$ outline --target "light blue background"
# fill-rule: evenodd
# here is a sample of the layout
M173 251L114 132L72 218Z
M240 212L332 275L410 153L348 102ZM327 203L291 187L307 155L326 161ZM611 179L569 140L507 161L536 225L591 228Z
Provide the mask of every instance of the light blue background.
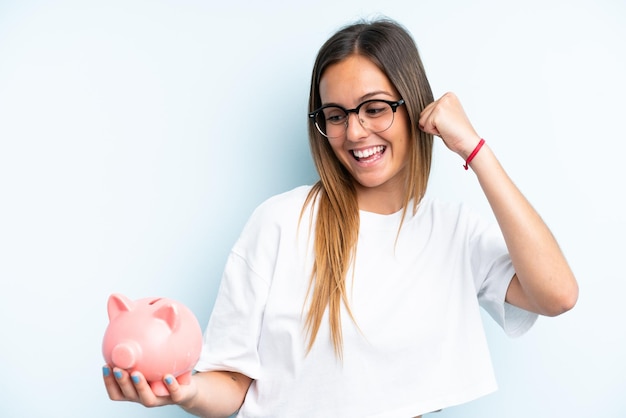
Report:
M498 155L506 169L553 229L580 282L581 296L576 309L556 319L541 319L529 335L510 341L486 316L485 321L500 390L478 401L444 411L437 417L626 417L626 329L622 299L626 290L624 268L626 150L624 129L626 86L626 4L616 0L503 2L499 1L277 1L5 1L0 0L0 377L0 417L186 417L176 406L149 410L134 404L109 402L101 380L101 339L107 323L106 300L112 291L132 297L167 296L188 304L204 326L210 314L226 255L253 208L268 196L316 179L306 143L306 107L311 66L319 45L338 27L357 18L385 14L408 26L418 43L436 96L452 89L460 96L471 119ZM462 169L462 161L437 142L430 194L449 200L467 202L491 216L473 174Z

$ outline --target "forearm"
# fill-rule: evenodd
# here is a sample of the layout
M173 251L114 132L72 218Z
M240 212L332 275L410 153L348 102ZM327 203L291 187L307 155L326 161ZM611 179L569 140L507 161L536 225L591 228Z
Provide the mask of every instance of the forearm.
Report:
M512 290L506 294L509 302L544 315L555 316L570 309L575 304L578 294L578 287L572 272L551 232L539 215L509 178L489 147L486 143L470 164L476 175L494 213L502 232L514 266L518 282L512 283Z
M578 285L557 243L545 223L509 178L486 143L475 155L470 165L477 176L501 229L516 272L507 292L507 301L517 306L545 315L557 315L573 307L578 295ZM425 132L440 136L448 148L467 160L479 142L480 138L469 121L457 97L452 93L446 93L441 98L425 107L420 116L420 128Z
M194 415L206 418L228 417L235 413L241 406L251 382L251 379L246 376L238 373L217 371L215 372L203 372L197 373L192 377L195 381L197 388L197 393L190 402L184 405L180 404L183 409Z

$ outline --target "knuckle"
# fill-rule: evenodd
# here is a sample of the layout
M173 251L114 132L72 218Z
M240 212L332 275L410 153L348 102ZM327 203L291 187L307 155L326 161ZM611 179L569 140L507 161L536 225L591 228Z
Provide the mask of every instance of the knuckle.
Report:
M142 400L142 405L148 408L154 408L160 406L160 402L159 404L156 399L145 399L147 400Z

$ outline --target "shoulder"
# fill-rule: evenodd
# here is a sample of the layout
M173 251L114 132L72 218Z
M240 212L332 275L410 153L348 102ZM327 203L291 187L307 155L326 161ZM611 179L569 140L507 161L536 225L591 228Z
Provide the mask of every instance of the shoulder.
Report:
M257 263L265 262L274 259L277 247L287 242L291 242L297 235L303 205L310 190L311 186L301 186L289 191L270 197L259 205L252 213L232 250L250 262ZM252 260L263 260L261 261L250 261Z
M294 188L290 190L273 196L264 201L259 207L263 207L267 206L274 207L289 206L294 204L303 203L310 191L313 186L307 185L303 185Z
M418 208L418 214L435 218L444 218L448 219L452 218L456 218L470 213L467 207L462 203L446 201L437 198L429 197L424 197L420 202Z
M275 195L262 202L253 212L251 219L261 218L265 220L275 219L277 220L284 219L284 217L290 218L295 215L297 218L312 187L307 185L297 187L288 191Z
M490 223L466 204L461 202L452 202L430 197L424 197L418 207L417 217L420 223L426 223L438 229L442 228L454 230L458 232L462 230L469 232L479 230L484 228Z
M301 216L302 208L312 186L300 186L288 191L272 196L264 201L253 211L246 224L243 231L243 235L257 235L261 233L271 233L271 231L276 231L288 229L297 225Z

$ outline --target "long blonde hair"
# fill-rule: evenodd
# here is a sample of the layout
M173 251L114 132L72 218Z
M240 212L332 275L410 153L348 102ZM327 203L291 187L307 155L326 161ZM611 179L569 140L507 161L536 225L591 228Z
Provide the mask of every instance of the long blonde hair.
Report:
M359 228L359 211L353 179L336 157L326 138L319 133L313 123L309 123L309 141L313 159L320 178L310 192L303 207L303 213L308 205L318 204L318 209L315 224L314 264L309 286L310 304L305 323L310 351L316 339L325 311L329 309L329 322L332 342L337 356L342 358L343 342L340 313L342 302L352 317L347 298L345 282L350 265L354 260ZM409 173L403 207L403 218L412 199L414 213L426 190L431 165L433 137L419 130L418 123L420 114L424 107L433 101L433 96L416 46L410 34L396 22L386 19L369 22L359 22L343 28L334 35L321 47L313 68L309 104L309 112L322 106L319 90L319 85L325 69L329 66L355 54L368 58L384 72L406 103L412 141L409 147Z

